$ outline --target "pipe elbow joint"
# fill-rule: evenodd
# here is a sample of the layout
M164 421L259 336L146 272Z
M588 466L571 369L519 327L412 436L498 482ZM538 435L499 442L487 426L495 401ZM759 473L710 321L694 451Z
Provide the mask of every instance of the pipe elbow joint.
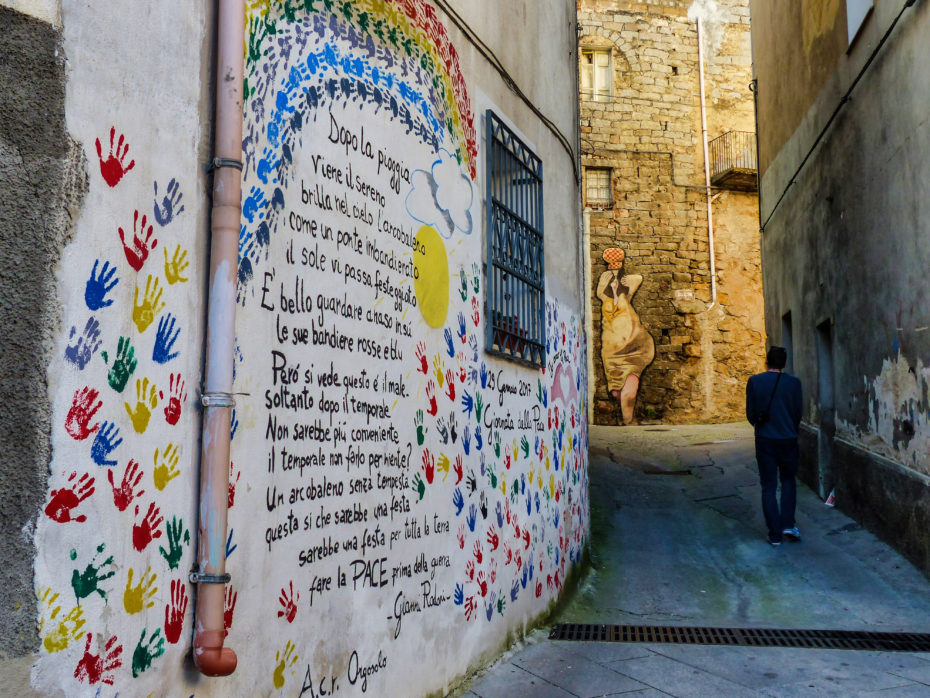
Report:
M223 646L225 632L221 630L211 630L198 632L194 641L193 656L196 667L204 675L214 677L230 676L235 670L238 662L236 653L230 648Z

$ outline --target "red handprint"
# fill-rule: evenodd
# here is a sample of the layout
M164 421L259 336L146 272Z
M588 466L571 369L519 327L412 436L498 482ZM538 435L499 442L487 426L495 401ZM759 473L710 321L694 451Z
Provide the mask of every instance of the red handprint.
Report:
M476 541L473 548L473 552L475 560L477 564L481 564L483 557L483 549L481 545L480 541Z
M170 425L175 425L179 420L181 413L181 404L186 401L188 396L185 390L185 383L180 374L171 373L169 379L169 399L164 411L166 421ZM163 391L159 391L159 398L164 399Z
M557 592L561 590L561 583L560 572L557 571L554 577L554 584L556 588Z
M557 406L556 405L553 409L554 417L554 426L557 431L559 428L559 410Z
M169 643L175 644L179 640L188 604L188 597L186 587L181 580L172 580L171 585L171 600L170 604L166 604L165 611L165 620L164 624L165 636Z
M123 646L115 644L117 640L115 636L110 638L106 643L103 655L92 654L90 650L94 633L88 633L84 653L75 668L74 677L82 682L86 682L91 685L102 682L108 685L113 685L114 681L113 671L122 665L121 655Z
M282 588L279 598L279 602L283 608L277 612L277 617L285 617L288 623L292 623L295 619L298 608L296 603L299 599L299 593L295 594L293 588L293 580L289 585L289 593L287 588Z
M518 570L522 569L523 565L522 555L518 551L515 555L514 560L515 568Z
M474 581L475 569L474 561L470 558L466 563L466 567L465 569L466 575L470 581Z
M524 529L523 533L522 538L524 542L524 550L528 549L530 544L530 532L528 529Z
M482 597L486 597L488 590L488 585L483 571L479 571L477 577L476 581L479 587L479 592Z
M469 621L476 616L475 615L477 604L474 596L470 596L466 598L464 605L464 612L466 621Z
M138 552L142 552L153 539L161 537L162 532L158 527L164 521L159 509L154 502L150 504L146 514L140 523L134 524L132 534L133 546ZM135 515L139 516L139 505L135 506Z
M44 511L52 520L62 523L73 522L82 522L86 520L86 515L72 516L72 510L91 495L94 491L94 478L85 473L75 482L78 472L72 472L67 481L70 486L51 491L50 500Z
M125 511L134 499L144 494L144 490L140 490L137 494L134 490L141 482L144 474L138 462L134 460L129 460L121 482L119 486L114 483L113 470L108 470L107 476L113 491L113 497L115 506L121 511Z
M508 449L505 454L504 462L505 464L505 468L509 470L511 467L511 454L509 449Z
M454 381L455 375L451 368L446 371L445 375L446 379L446 390L445 392L449 399L454 402L456 394Z
M431 379L426 386L426 395L429 401L428 413L432 416L436 416L438 411L438 407L435 396L435 384Z
M492 585L496 583L496 579L498 567L498 562L494 559L489 560L489 578Z
M538 581L535 590L535 594L536 598L540 598L542 593L542 581Z
M472 299L472 306L473 312L471 318L476 328L479 324L480 316L479 307L479 303L478 299L475 295Z
M486 539L490 547L492 552L497 550L499 546L499 537L497 533L493 524L492 524L489 529L487 533Z
M551 591L553 587L553 579L551 574L547 576L547 588Z
M463 458L461 454L458 454L453 465L453 469L456 475L456 480L455 485L460 484L463 478Z
M466 528L465 524L461 524L459 528L457 534L457 540L459 544L460 549L464 549L465 540L466 534Z
M424 449L422 456L422 468L423 468L427 483L432 484L434 479L435 469L435 457L430 453L428 449Z
M92 433L99 429L99 423L89 427L89 423L102 405L102 400L97 401L96 405L93 404L99 395L98 391L89 387L85 387L76 391L65 421L65 428L68 434L77 440L84 440Z
M463 364L459 369L458 378L459 376L459 382L464 383L467 378L467 370Z
M134 213L133 239L131 248L126 241L126 234L122 227L117 228L123 245L126 258L131 267L136 271L140 271L146 260L150 251L157 246L157 239L153 239L153 226L149 224L146 230L147 217L142 214L140 223L138 209Z
M511 510L510 501L508 498L505 502L505 518L508 525L511 521L511 517L512 515Z
M238 593L234 591L232 585L227 585L225 593L224 618L224 622L225 636L228 636L229 630L232 627L234 611L238 596Z
M420 363L417 370L425 375L428 375L428 364L425 352L426 347L425 342L420 341L416 348L416 356Z
M123 163L130 147L122 133L114 147L115 127L110 128L110 144L108 158L104 160L100 139L95 139L101 174L110 187L115 187L124 175L134 167L135 161L131 160L127 166Z
M555 492L555 501L558 503L560 500L561 495L562 491L562 484L560 481Z
M509 565L513 560L513 552L509 544L505 542L503 546L503 549L505 557L505 566Z
M235 472L234 463L230 461L229 473L228 496L227 508L229 509L233 507L235 498L236 486L241 475L241 471ZM233 478L234 472L235 474L235 478Z
M571 415L570 420L571 426L574 430L574 428L576 424L576 412L574 404L571 407Z

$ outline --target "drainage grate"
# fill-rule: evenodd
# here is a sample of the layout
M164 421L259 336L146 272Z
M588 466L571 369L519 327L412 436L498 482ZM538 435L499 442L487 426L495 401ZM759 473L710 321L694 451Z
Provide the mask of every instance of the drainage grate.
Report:
M669 644L686 644L827 649L920 652L930 651L930 634L829 630L754 628L730 628L683 626L651 626L572 624L559 624L552 628L549 638L554 640Z

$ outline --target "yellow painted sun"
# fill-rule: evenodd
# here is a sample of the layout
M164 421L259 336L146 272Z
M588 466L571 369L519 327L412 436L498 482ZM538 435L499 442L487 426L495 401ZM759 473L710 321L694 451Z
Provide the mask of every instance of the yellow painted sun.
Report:
M436 230L430 226L422 226L415 236L416 246L414 253L414 288L419 308L429 327L438 328L444 327L449 305L449 287L450 279L447 253L444 242Z

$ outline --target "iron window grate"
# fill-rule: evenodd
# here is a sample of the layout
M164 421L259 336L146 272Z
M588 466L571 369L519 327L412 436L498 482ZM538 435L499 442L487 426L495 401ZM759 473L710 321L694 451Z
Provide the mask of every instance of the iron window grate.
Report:
M544 367L546 359L545 272L543 222L543 184L542 161L489 109L486 113L487 287L487 326L486 349L489 353L537 367Z
M665 644L687 644L856 650L919 652L930 652L930 634L811 629L735 628L688 626L654 626L575 624L560 624L553 627L548 638L554 640Z

